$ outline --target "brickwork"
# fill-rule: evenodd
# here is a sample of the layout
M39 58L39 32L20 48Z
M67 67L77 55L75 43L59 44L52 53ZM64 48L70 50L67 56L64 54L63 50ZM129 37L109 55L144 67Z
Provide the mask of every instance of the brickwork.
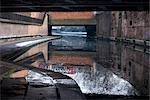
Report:
M70 55L65 55L61 54L63 55L51 55L49 60L52 62L54 63L52 64L59 64L57 63L62 64L63 63L64 64L68 64L83 65L88 65L92 66L94 61L93 61L91 57L82 55L82 58L79 54L79 56L75 55L76 56L72 55L74 56Z
M149 12L145 11L114 11L110 12L103 12L99 14L97 14L97 36L104 37L114 37L127 39L131 39L146 40L150 40L150 35L149 16L150 16ZM106 14L109 13L111 14L111 18L109 15ZM111 26L111 28L108 27Z
M51 12L49 13L51 21L52 24L53 20L56 24L57 20L59 21L58 24L62 21L59 20L63 20L62 23L69 23L65 21L68 20L72 20L68 22L71 23L73 23L72 19L73 21L74 19L77 24L84 23L88 24L88 23L90 20L89 19L95 19L96 17L97 29L97 36L99 37L103 36L104 37L116 37L130 39L149 40L150 40L150 36L149 15L150 15L148 11L140 11L142 12L134 11L113 11L111 12L107 11L109 12L105 12L98 14L95 18L95 16L94 12ZM36 35L47 35L48 33L48 22L46 17L44 23L42 26L34 25L27 25L4 23L0 23L0 38L5 37L27 36ZM41 19L44 15L44 13L42 12L40 13L34 12L30 13L16 13L16 14L28 16L32 16L30 17ZM94 23L96 22L93 20L92 20L91 21L92 25ZM82 22L83 18L85 21Z
M26 36L41 35L47 35L48 33L48 24L47 15L44 20L43 25L28 25L20 24L8 23L4 23L0 22L0 38L15 37ZM22 13L24 14L20 13L18 14L22 15L21 14L23 15L30 16L34 18L38 18L40 19L45 15L42 15L45 13L41 13L43 14L37 12L38 13L33 12L35 13Z
M97 41L96 48L96 62L100 64L104 67L107 68L113 72L120 77L123 78L131 83L136 89L141 91L140 95L148 95L149 91L149 89L147 89L149 84L149 68L150 70L149 61L149 54L146 54L140 51L136 50L133 49L132 46L125 46L121 44L116 44L115 42L101 41Z
M94 12L49 12L48 15L49 13L51 25L63 25L61 26L66 25L96 25L95 15Z
M111 32L111 36L116 37L119 35L117 34L121 34L121 38L128 38L133 39L146 40L150 39L150 34L149 27L150 29L149 22L149 13L145 11L140 12L134 11L125 11L117 12L119 11L110 12L112 13L112 19L111 23L112 27ZM121 22L123 23L119 23L119 20L123 21ZM117 31L120 30L122 31Z
M90 19L94 17L95 17L95 16L94 12L50 12L49 14L52 20L56 20L69 19Z

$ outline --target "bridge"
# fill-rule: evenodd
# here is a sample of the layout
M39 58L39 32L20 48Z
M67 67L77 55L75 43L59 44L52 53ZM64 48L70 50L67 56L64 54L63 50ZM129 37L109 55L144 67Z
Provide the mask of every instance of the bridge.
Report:
M112 99L116 95L118 99L134 99L140 97L148 99L149 95L149 90L146 88L149 87L149 63L150 31L149 32L150 26L149 0L1 0L0 7L0 50L1 60L0 69L5 72L0 79L1 80L7 80L10 74L7 70L7 66L10 72L15 72L19 70L19 68L25 68L39 72L46 76L49 75L54 81L54 79L58 80L58 84L55 80L56 85L49 89L50 88L45 89L47 85L44 85L44 92L36 86L31 93L32 87L29 88L29 92L22 93L25 97L23 100L28 96L33 99L49 99L54 97L57 100L70 98L70 100L75 99L80 100L84 99L79 91L80 91L75 82L70 79L70 78L59 73L52 73L44 68L51 68L45 65L49 64L53 64L53 70L60 70L54 66L60 63L60 65L64 65L63 69L69 74L74 74L77 67L81 70L87 70L83 76L79 76L78 80L81 86L89 87L89 91L94 90L93 94L97 93L94 89L101 89L96 91L109 90L106 94L99 97L99 98L108 99L107 94L109 92ZM67 39L62 40L60 39L55 41L45 42L47 41L59 38L59 36L54 36L52 33L52 26L65 26L63 25L72 26L85 26L87 33L87 38L73 37L67 37ZM134 86L133 90L137 89L140 95L136 97L136 93L132 92L131 88L126 88ZM13 95L8 96L4 90L4 95L2 99L7 97L11 100ZM129 86L123 83L122 78L129 81ZM9 81L3 82L1 81L7 88ZM119 94L112 95L110 91ZM13 75L14 79L19 74ZM8 91L12 94L14 93L14 88L13 91ZM93 95L88 95L89 97L93 98ZM15 98L18 97L15 91ZM24 90L19 88L14 87L19 90ZM123 90L123 95L119 92ZM102 94L105 94L105 91L102 91ZM83 69L86 65L88 68ZM17 70L13 70L16 66ZM104 82L100 80L104 78ZM89 85L83 83L91 83ZM131 95L127 93L131 91ZM38 93L35 97L34 93ZM105 70L104 68L108 69L109 71ZM100 70L97 73L96 70ZM115 89L118 92L114 92ZM107 40L109 41L102 41Z
M85 26L87 32L87 36L95 36L96 30L96 15L94 11L86 11L82 12L49 12L48 15L48 19L49 35L52 35L52 26Z
M1 11L5 12L7 11L9 12L14 11L12 12L20 11L24 12L31 11L109 11L120 11L127 10L125 11L134 10L148 10L149 8L149 0L43 0L12 0L1 0Z
M87 12L89 11L85 11L83 12L52 12L48 13L49 17L50 17L49 19L50 25L63 25L61 26L66 25L96 25L96 19L94 11L93 12L91 11Z

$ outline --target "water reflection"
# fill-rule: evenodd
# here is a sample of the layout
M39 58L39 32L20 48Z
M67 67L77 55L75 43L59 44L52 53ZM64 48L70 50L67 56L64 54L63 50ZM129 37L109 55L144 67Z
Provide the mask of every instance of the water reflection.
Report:
M99 94L122 95L149 95L149 90L147 89L149 86L149 54L144 53L140 51L135 50L132 45L116 44L115 42L96 40L98 39L89 39L91 40L81 37L62 37L64 38L47 43L41 45L41 44L32 48L23 55L22 55L13 61L21 63L28 65L32 65L32 66L46 69L55 71L56 72L60 72L69 76L75 80L80 87L82 92L85 93Z
M118 43L117 44L113 42L102 41L98 40L97 43L97 44L101 44L101 45L97 45L97 52L96 62L100 64L104 67L110 70L117 75L130 82L140 93L140 95L149 95L149 89L147 89L149 86L149 62L150 62L149 58L149 54L141 52L143 50L136 50L133 45L130 45ZM102 45L103 43L105 45Z
M96 48L95 50L96 46L96 41L93 39L88 39L84 37L79 37L71 36L73 37L66 36L62 38L57 40L52 41L52 42L49 47L49 48L62 51L62 50L67 51L89 51L93 52L91 51L95 52Z
M66 44L62 41L66 41L66 43L71 43L72 40L66 39L68 37L65 37L58 41L53 41L52 44L55 48L51 50L51 53L49 61L51 68L49 69L56 71L64 73L68 75L74 79L77 82L81 89L83 93L90 93L103 94L124 95L131 95L138 94L133 87L134 86L138 91L140 95L149 95L149 90L144 87L148 87L148 81L144 81L144 85L142 80L148 80L148 70L144 71L143 75L135 71L138 69L145 69L145 68L149 69L148 65L149 63L150 62L146 59L149 57L149 54L144 54L144 53L140 51L136 51L128 45L119 44L113 43L115 42L96 40L91 40L89 41L85 39L86 43L83 45L85 46L81 45L79 47L74 45L75 43L70 44ZM87 44L91 44L87 51L86 45L88 48ZM138 61L143 61L142 62L142 64L138 65ZM138 56L140 54L142 58L140 60ZM76 44L77 42L78 44L79 38L77 36L77 39ZM67 47L70 47L72 51L70 51ZM138 80L139 81L136 80L140 77L143 77ZM83 37L80 41L84 41ZM65 46L66 48L62 48ZM51 65L51 64L55 64L55 65ZM56 64L60 64L58 65L56 66ZM138 60L135 62L133 61ZM84 58L85 56L86 60Z
M35 87L43 86L41 87L45 86L54 85L53 79L51 77L43 75L39 73L35 72L31 70L29 70L28 75L26 78L26 79L30 84L30 86L37 86Z

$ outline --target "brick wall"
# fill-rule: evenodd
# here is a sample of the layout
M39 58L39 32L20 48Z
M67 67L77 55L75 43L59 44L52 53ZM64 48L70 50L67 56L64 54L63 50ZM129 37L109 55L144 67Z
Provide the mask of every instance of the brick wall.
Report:
M94 12L50 12L49 14L52 20L56 20L69 19L90 19L94 17L95 17L95 16Z
M111 15L112 15L111 26L112 24L111 29L111 36L115 37L128 38L135 39L146 40L150 39L150 34L149 27L150 29L149 22L149 13L145 11L137 12L139 11L113 11ZM118 22L121 21L121 23Z
M6 23L8 22L4 23L0 22L0 38L13 37L27 36L40 35L47 35L48 33L48 24L47 15L44 20L43 25L26 25L22 24L10 23ZM42 14L37 12L36 14L35 13L35 12L30 14L28 13L22 14L23 15L34 16L32 17L36 18L35 14L36 16L37 15L39 19L39 15L40 15ZM20 12L19 15L21 15L21 14ZM42 18L41 15L40 18ZM3 20L2 18L1 20Z
M98 13L96 17L97 21L97 36L100 37L115 37L131 39L148 40L150 40L150 28L149 21L150 23L149 17L150 15L148 11L110 11L110 12L102 12ZM109 13L111 14L109 15L108 13Z
M94 12L49 12L48 15L49 13L51 25L63 25L61 26L66 25L95 25L96 23L95 16Z

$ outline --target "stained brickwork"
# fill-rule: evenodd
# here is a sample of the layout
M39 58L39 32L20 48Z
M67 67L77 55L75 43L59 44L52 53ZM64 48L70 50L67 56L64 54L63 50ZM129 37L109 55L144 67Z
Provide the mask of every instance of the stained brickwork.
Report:
M111 12L104 12L100 14L97 14L97 36L110 37L114 37L128 39L133 39L144 40L148 40L150 39L150 35L149 16L150 16L149 12L145 11L113 11ZM109 13L110 13L111 17L108 15L106 14ZM109 26L111 26L110 30L109 27Z
M146 54L140 51L136 50L133 49L132 46L125 46L121 44L116 44L115 42L111 42L98 40L96 46L96 62L100 64L104 67L112 71L117 75L120 77L121 77L130 82L136 89L141 91L140 95L148 95L149 91L149 89L147 89L149 85L149 68L150 70L149 61L149 54Z
M117 12L115 11L110 13L112 13L112 18L111 25L112 23L111 28L112 26L111 32L111 36L117 37L118 36L122 38L138 39L142 40L146 40L150 39L150 34L149 27L150 29L149 22L149 13L146 11L136 12L138 11L125 11ZM121 23L119 23L119 20L121 20ZM119 35L120 34L122 35Z

